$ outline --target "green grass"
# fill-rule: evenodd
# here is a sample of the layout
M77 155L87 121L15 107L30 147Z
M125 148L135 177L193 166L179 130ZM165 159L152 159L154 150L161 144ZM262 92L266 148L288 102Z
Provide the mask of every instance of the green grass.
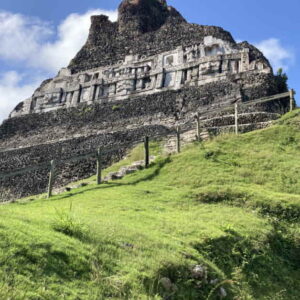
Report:
M98 186L93 184L56 196L49 200L35 197L0 207L0 299L150 299L220 299L219 294L221 286L228 292L224 299L288 299L300 299L300 180L300 111L298 110L285 116L270 128L237 136L231 135L220 136L206 143L187 146L181 154L166 156L161 155L150 168L127 176L123 179ZM106 170L105 174L142 158L142 146L139 146L124 160ZM194 265L202 265L207 270L201 279L191 275ZM152 153L160 154L160 143L152 143ZM171 288L164 287L162 278L169 278L173 284Z

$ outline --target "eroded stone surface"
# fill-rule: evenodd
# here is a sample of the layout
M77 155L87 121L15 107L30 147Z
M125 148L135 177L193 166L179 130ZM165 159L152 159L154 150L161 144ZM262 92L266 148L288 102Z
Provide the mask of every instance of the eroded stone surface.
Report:
M20 103L12 113L11 117L19 116L24 114L45 112L57 109L77 106L81 103L105 103L115 101L121 101L127 98L158 93L168 90L179 90L185 87L194 86L199 86L228 79L233 82L241 81L242 74L273 74L269 63L257 49L247 43L236 44L229 33L218 27L189 24L184 19L174 8L168 7L165 1L151 0L127 1L122 2L119 8L119 17L117 23L111 23L106 16L93 16L89 39L86 44L72 61L68 67L61 70L55 78L46 81L37 89L32 97Z
M266 60L261 59L250 62L250 48L238 49L228 42L211 36L206 36L202 43L184 47L180 46L173 50L152 56L128 55L125 59L111 66L102 67L83 72L72 74L71 70L67 68L61 70L57 77L45 83L35 92L33 96L17 106L15 110L11 113L11 117L19 116L24 114L45 112L61 108L75 107L82 103L105 103L115 101L121 101L129 97L153 94L168 90L179 90L185 87L194 86L199 86L228 79L232 81L239 80L243 73L262 74L269 74L273 71Z

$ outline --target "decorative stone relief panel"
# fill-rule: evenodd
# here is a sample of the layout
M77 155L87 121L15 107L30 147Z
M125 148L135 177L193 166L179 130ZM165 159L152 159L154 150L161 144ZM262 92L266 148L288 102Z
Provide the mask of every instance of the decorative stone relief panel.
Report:
M175 50L149 57L136 55L129 55L115 65L111 65L72 75L70 70L63 68L56 77L42 86L27 103L26 109L16 108L12 115L21 115L30 112L40 112L46 109L62 107L75 106L82 102L105 101L114 101L121 100L132 95L143 93L148 94L160 92L161 88L179 89L186 85L200 85L219 80L225 79L229 74L234 75L243 72L250 72L267 73L272 71L264 60L256 60L250 63L249 54L249 49L244 49L233 48L230 43L211 36L206 36L202 43L185 47L179 47Z

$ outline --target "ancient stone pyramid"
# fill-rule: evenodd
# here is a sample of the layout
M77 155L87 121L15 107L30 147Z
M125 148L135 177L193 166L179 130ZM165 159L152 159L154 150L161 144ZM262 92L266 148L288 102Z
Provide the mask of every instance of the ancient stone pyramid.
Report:
M30 98L20 103L0 128L0 173L48 162L52 159L62 160L74 155L94 151L100 146L115 147L125 142L132 144L139 141L145 136L168 135L176 125L181 124L184 131L189 132L194 126L194 117L196 112L205 113L204 127L213 132L231 128L233 116L214 113L215 109L237 101L250 101L257 98L283 92L268 61L259 50L246 42L236 43L230 33L219 27L189 24L175 8L168 6L165 0L125 0L120 4L118 22L112 22L104 15L92 16L89 36L86 43L67 67L60 70L55 78L43 82ZM44 191L47 184L47 166L44 170L34 171L27 175L0 182L0 190L19 196ZM286 110L284 102L253 106L240 117L244 131L263 126ZM71 180L88 176L94 172L94 161L84 161L74 164L62 164L58 173L60 185ZM126 153L126 147L120 146L120 150L107 154L106 164Z

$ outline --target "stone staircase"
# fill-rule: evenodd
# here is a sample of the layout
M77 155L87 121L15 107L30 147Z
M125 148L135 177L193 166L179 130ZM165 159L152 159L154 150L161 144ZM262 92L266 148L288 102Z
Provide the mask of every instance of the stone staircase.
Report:
M103 181L106 182L114 180L118 180L129 174L131 174L143 169L144 169L145 163L142 159L141 161L137 161L132 163L131 165L122 167L116 172L112 172L107 175L104 179ZM150 163L154 161L155 160L155 156L150 156Z

